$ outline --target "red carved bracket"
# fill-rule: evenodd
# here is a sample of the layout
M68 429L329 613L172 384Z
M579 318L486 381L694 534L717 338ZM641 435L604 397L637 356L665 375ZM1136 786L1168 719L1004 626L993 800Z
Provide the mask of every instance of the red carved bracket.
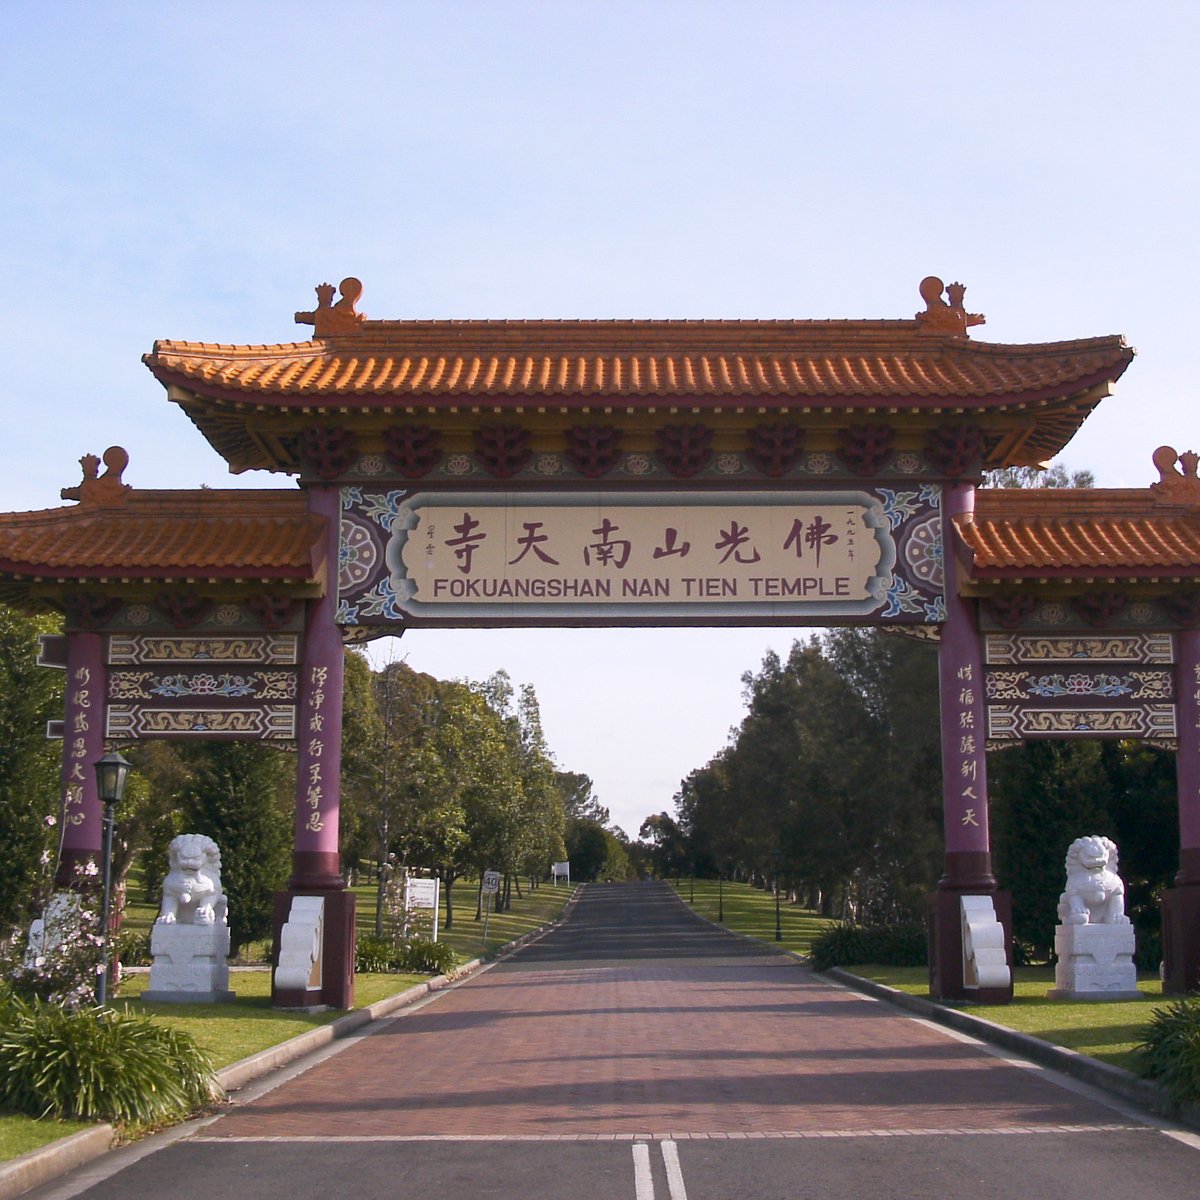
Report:
M1073 598L1072 603L1075 610L1089 626L1098 627L1107 623L1127 606L1127 598L1124 593L1101 591L1086 594Z
M503 479L509 478L521 470L531 460L533 452L529 445L531 434L529 430L515 425L498 425L480 428L475 434L475 448L478 461L493 476Z
M1038 604L1037 598L1026 593L1015 593L1017 594L996 596L988 599L984 602L985 608L1001 628L1011 629L1015 628L1034 612Z
M1193 591L1180 593L1164 596L1161 601L1162 606L1168 617L1179 626L1186 628L1200 628L1200 593Z
M622 432L617 428L610 426L573 426L566 431L566 458L587 478L593 479L602 477L620 461Z
M77 595L66 603L66 612L69 626L86 631L95 631L106 625L121 607L121 601L100 593L85 592Z
M280 629L290 621L296 610L298 602L294 599L269 593L262 593L248 597L246 603L247 610L269 631Z
M978 426L971 424L941 426L929 431L925 445L925 456L936 471L950 478L958 478L979 467L985 447L984 433Z
M441 436L440 432L426 425L389 426L384 432L385 456L390 464L408 478L420 478L427 474L444 457L440 446Z
M711 445L714 431L702 424L677 424L663 427L656 434L658 443L657 456L670 473L678 477L687 478L693 476L707 465L711 459L713 453Z
M747 457L763 474L773 478L781 477L799 460L803 452L805 432L801 426L786 421L756 426L748 431L748 442Z
M891 454L895 439L895 428L885 424L866 424L845 428L839 431L839 453L844 462L859 476L869 476L877 473Z
M212 600L194 593L162 592L155 598L155 605L167 618L175 629L186 629L200 623L213 607Z
M299 448L302 459L313 467L318 476L325 480L333 480L343 474L354 462L358 453L357 438L352 430L336 426L318 426L304 430L300 435Z

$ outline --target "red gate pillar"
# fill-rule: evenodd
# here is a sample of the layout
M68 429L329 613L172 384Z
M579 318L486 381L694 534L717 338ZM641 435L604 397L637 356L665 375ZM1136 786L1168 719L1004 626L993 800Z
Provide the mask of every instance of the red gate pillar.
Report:
M68 634L66 640L66 688L61 781L61 851L56 877L56 887L69 888L77 883L77 870L89 862L98 867L101 858L103 807L99 799L94 763L105 753L105 672L102 634L76 631Z
M309 509L327 519L325 595L309 603L302 656L297 731L297 781L293 872L286 892L275 894L272 1003L280 1007L325 1006L342 1009L353 1005L355 895L346 889L340 872L339 835L340 776L344 663L344 645L336 622L340 491L335 487L316 487L309 489ZM283 925L292 917L294 899L299 896L316 896L324 901L320 927L323 931L321 960L304 986L281 984L278 975Z
M1200 630L1190 630L1179 633L1176 677L1178 750L1176 755L1180 840L1180 869L1175 880L1176 886L1164 893L1161 902L1163 942L1163 991L1170 994L1181 994L1200 989Z
M990 857L986 760L986 722L981 642L974 605L958 595L959 541L951 518L974 511L974 487L968 483L947 484L944 495L944 565L947 613L939 644L939 675L945 843L945 873L928 901L930 994L938 999L972 999L985 1003L1007 1003L1011 998L1011 897L997 890ZM961 896L990 895L1003 929L1010 980L1008 987L968 987L963 950Z

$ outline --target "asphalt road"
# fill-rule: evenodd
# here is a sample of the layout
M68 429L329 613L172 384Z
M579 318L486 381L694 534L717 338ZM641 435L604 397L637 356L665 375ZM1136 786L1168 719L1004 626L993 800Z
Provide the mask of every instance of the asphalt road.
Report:
M1200 1173L1200 1139L1143 1117L1078 1084L814 977L793 960L715 929L693 916L665 885L627 884L590 886L565 924L510 959L243 1092L224 1114L121 1151L29 1195L32 1200L136 1200L167 1197L302 1200L344 1196L402 1200L478 1196L498 1200L802 1200L826 1197L991 1200L1192 1200Z

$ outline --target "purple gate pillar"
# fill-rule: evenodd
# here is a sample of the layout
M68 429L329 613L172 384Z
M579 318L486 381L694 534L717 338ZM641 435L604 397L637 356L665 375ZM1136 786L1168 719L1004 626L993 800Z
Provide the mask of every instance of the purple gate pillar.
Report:
M309 510L327 519L325 551L326 584L322 598L309 603L302 656L297 731L297 782L293 872L286 892L276 894L272 963L278 966L283 927L292 916L292 901L298 896L318 896L323 899L321 956L306 987L273 985L273 1002L279 1007L307 1007L318 1005L347 1009L353 1005L354 948L354 894L346 890L340 873L339 820L344 654L341 632L336 623L340 491L332 486L309 489Z
M965 981L960 896L989 895L1004 926L1008 960L1011 967L1011 902L1007 894L998 893L992 872L989 841L984 684L981 640L974 605L958 594L959 540L951 518L974 511L974 485L958 483L947 485L944 495L944 559L947 618L941 629L939 648L939 673L945 843L945 872L929 901L930 987L933 997L949 999L973 998L986 1003L1003 1003L1011 999L1011 988L967 988Z
M1175 880L1176 886L1164 893L1161 903L1164 960L1163 967L1163 992L1178 994L1200 989L1200 630L1187 630L1178 635L1177 674L1177 781L1180 839L1180 869Z
M61 781L61 852L56 879L57 887L70 887L77 880L77 868L89 862L98 864L101 856L103 810L98 794L94 763L105 754L105 673L102 635L90 632L71 632L66 639L66 688Z

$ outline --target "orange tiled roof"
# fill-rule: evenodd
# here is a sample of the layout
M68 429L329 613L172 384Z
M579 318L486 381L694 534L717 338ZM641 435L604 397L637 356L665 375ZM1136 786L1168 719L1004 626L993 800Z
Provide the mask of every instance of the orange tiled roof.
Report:
M186 492L133 490L121 503L104 506L82 504L33 512L0 514L0 572L12 578L99 578L154 579L198 575L226 579L311 580L315 575L325 520L308 512L302 491L203 490Z
M972 557L970 573L976 580L1045 577L1144 575L1154 571L1170 577L1200 575L1200 509L1156 502L1149 490L1085 489L980 490L977 494L974 518L955 517L955 524Z
M1134 353L1119 336L1037 345L1002 345L922 334L913 321L379 321L363 323L354 334L300 343L243 346L159 340L143 361L162 382L179 384L202 396L278 407L329 400L376 407L441 399L535 397L570 403L595 398L630 400L670 397L684 399L788 398L792 400L893 402L918 405L1017 404L1071 394L1121 375Z

